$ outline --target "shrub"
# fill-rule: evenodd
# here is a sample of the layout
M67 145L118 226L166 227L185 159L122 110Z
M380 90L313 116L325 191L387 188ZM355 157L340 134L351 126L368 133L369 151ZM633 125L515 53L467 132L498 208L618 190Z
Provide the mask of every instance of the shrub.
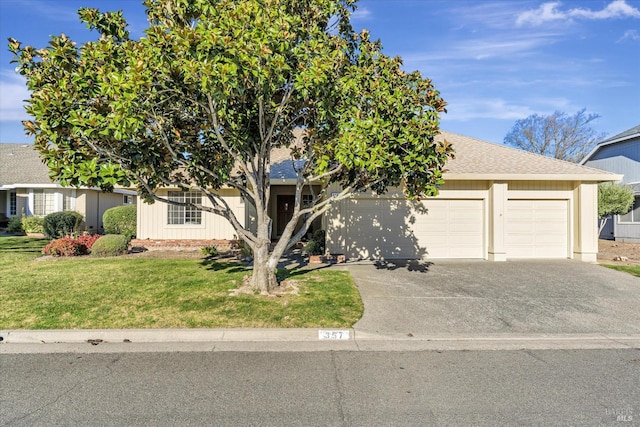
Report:
M219 252L215 246L206 246L201 248L201 253L204 255L211 257L217 256Z
M318 230L313 233L311 239L304 247L304 249L308 254L313 255L323 255L325 251L326 242L326 238L324 230Z
M136 224L137 214L135 205L129 205L127 206L120 206L108 209L103 215L103 227L106 234L120 234L126 236L129 240L136 236Z
M21 220L24 232L29 233L43 233L44 218L35 216L23 216Z
M81 244L74 239L69 237L66 237L58 239L52 241L44 247L42 251L44 255L59 256L77 256L81 255L86 254L86 247Z
M43 248L42 253L46 255L57 256L77 256L90 254L93 244L102 236L95 234L97 235L84 235L77 238L64 237L59 239L54 240L48 244Z
M116 234L109 234L101 237L94 243L91 249L91 255L99 257L124 255L128 250L129 239L127 236Z
M50 215L45 216L43 226L43 232L47 238L52 239L60 238L70 236L77 234L83 220L83 216L77 212L73 211L64 211L48 214Z
M14 233L23 233L24 229L22 223L23 219L19 216L13 216L8 219L10 220L9 221L7 227L7 232Z

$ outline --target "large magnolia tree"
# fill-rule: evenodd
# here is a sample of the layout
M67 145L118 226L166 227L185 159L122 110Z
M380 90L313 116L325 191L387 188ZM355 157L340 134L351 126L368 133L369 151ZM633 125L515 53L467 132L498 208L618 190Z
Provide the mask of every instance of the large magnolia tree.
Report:
M372 190L382 194L388 187L402 185L409 197L437 194L445 161L453 155L450 145L433 140L439 132L439 115L446 105L430 80L423 78L419 72L404 73L401 60L383 55L379 41L371 41L366 31L355 33L349 23L354 0L145 0L150 27L138 41L130 38L121 12L102 13L95 9L79 9L79 16L100 38L79 46L64 35L52 37L48 47L37 50L10 38L9 45L31 92L27 110L33 119L24 123L54 178L65 185L90 185L108 190L117 185L135 185L143 199L195 208L226 218L254 253L253 287L267 293L277 286L275 271L279 258L306 233L311 222L337 201L358 191ZM296 176L294 214L272 250L272 220L269 216L271 152L275 148L288 148ZM257 229L247 229L216 191L223 187L236 189L257 211ZM176 202L156 195L159 187L197 189L207 197L211 205ZM303 189L316 185L312 206L301 203ZM292 143L295 128L305 133L302 142ZM342 192L325 193L331 183L339 183Z

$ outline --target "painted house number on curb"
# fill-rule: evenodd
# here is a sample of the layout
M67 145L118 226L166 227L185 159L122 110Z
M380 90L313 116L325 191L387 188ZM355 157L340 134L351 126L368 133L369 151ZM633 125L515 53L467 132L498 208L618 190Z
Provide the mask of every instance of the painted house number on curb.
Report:
M349 340L349 330L319 330L319 340Z

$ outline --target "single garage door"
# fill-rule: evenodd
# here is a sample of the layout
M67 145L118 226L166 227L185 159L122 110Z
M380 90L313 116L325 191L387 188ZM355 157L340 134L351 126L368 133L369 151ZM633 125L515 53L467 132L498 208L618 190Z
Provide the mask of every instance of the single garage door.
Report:
M506 233L506 250L508 258L568 258L568 201L564 200L508 200L507 204Z
M347 232L347 256L352 259L449 258L484 258L483 232L484 216L483 200L453 200L431 199L422 202L417 210L410 203L401 199L352 199L348 205Z

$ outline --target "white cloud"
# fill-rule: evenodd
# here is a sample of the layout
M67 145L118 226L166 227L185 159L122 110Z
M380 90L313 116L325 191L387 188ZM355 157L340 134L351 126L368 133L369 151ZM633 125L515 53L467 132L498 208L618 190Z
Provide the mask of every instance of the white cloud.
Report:
M536 9L526 11L519 14L516 19L516 24L520 26L528 24L537 26L547 22L558 21L570 21L574 18L580 18L593 20L619 18L640 18L640 10L626 3L626 0L614 0L604 8L596 11L589 9L577 8L566 10L560 10L561 2L550 2L544 3Z
M355 20L368 20L373 18L373 14L372 14L371 10L363 7L359 7L352 13L351 18Z
M618 41L619 42L626 40L640 40L640 35L637 30L626 30L624 34Z
M10 71L2 71L0 74L0 121L13 121L28 120L28 116L24 109L24 100L28 99L30 95L23 77Z
M65 22L72 22L76 23L80 22L77 14L77 10L60 2L54 2L39 0L22 0L21 4L26 8L33 12L46 17L47 19ZM91 5L86 7L92 7Z
M464 121L478 119L496 119L517 120L535 113L529 106L521 105L517 105L500 98L470 100L467 98L463 98L454 102L449 100L446 117L450 121Z
M516 24L519 26L526 24L539 25L545 22L567 19L567 14L558 10L558 6L560 6L561 2L551 2L543 4L537 9L527 11L519 14L516 20Z
M627 4L625 0L614 0L603 9L599 11L593 11L589 9L582 9L578 8L569 10L570 15L579 17L583 17L587 19L606 19L622 17L627 17L640 18L640 10L637 9Z
M480 119L501 120L509 120L513 121L525 118L533 114L549 114L554 111L573 111L579 109L571 100L563 97L533 97L519 100L515 102L502 98L484 98L470 99L466 96L462 96L458 98L447 98L449 104L447 108L448 112L445 117L450 121L467 121Z

